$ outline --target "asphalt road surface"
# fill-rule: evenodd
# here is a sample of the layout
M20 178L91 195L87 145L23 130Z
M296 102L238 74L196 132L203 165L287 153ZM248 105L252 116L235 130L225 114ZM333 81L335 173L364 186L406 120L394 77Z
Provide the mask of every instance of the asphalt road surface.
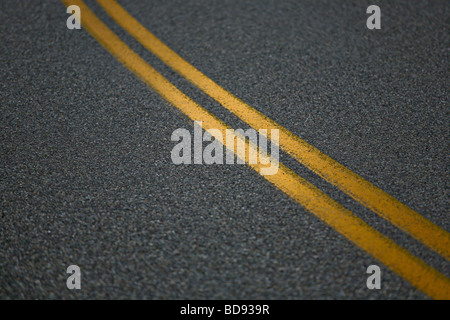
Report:
M127 61L119 61L115 46L105 47L106 38L84 9L81 13L82 29L68 30L66 7L61 1L7 0L0 1L0 221L0 299L413 299L450 298L448 187L449 125L449 1L373 1L186 0L119 0L120 6L181 57L221 87L400 202L439 231L421 238L400 227L293 157L288 150L281 150L280 162L324 192L323 197L294 196L247 165L174 165L170 154L175 145L170 136L179 127L193 132L193 119L135 74ZM250 128L248 124L151 52L120 25L94 0L85 0L85 5L137 54L195 102L233 128ZM346 223L331 225L330 221L341 219L325 209L328 218L321 217L320 202L328 197L340 204L338 212L350 212L369 227L390 239L388 250L382 249L364 232L345 233ZM381 7L381 30L368 30L366 8L373 3ZM77 264L81 270L81 290L68 290L66 267ZM381 268L381 290L369 290L366 284L370 264ZM420 276L408 261L412 255L430 267ZM395 252L393 242L407 250L407 259ZM319 209L307 206L317 200ZM429 229L419 224L418 233ZM338 170L331 165L323 170Z

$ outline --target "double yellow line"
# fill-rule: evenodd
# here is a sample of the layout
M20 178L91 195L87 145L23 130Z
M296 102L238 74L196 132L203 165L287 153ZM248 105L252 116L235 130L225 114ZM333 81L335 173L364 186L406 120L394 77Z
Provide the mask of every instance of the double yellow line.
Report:
M358 175L321 152L317 149L225 90L183 59L157 38L135 19L114 0L96 0L109 15L147 49L180 74L256 130L263 129L279 129L279 146L302 164L355 199L362 204L440 254L449 261L450 257L450 234ZM263 177L294 199L300 204L350 240L397 273L423 292L436 299L450 299L450 280L446 277L374 229L314 186L280 163L278 174ZM172 84L130 48L96 16L82 0L62 0L67 5L77 5L81 8L83 26L89 33L125 66L168 101L191 119L202 121L204 129L214 134L212 129L218 129L224 138L229 133L227 125L192 100ZM261 168L261 164L249 164L246 158L248 165L259 173ZM245 146L251 150L256 148L247 141Z

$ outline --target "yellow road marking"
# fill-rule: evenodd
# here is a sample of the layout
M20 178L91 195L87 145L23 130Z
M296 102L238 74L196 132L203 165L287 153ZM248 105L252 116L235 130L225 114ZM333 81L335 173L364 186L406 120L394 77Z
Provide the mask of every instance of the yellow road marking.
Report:
M446 277L371 227L362 220L333 200L317 188L280 163L278 174L262 176L294 199L300 204L357 245L407 280L417 288L435 299L450 299L450 280ZM80 0L62 0L68 6L74 4L80 6L82 13L82 23L85 29L106 49L119 61L143 81L192 120L201 120L206 130L219 129L225 138L231 128L192 100L172 84L132 50L114 33ZM248 164L259 173L261 164ZM246 139L246 149L254 148Z
M97 0L107 13L124 29L128 32L148 50L154 54L165 63L256 130L262 129L279 129L279 147L289 154L302 164L377 214L440 254L450 261L450 233L439 227L396 199L350 170L277 123L239 99L214 82L168 47L141 24L114 0Z

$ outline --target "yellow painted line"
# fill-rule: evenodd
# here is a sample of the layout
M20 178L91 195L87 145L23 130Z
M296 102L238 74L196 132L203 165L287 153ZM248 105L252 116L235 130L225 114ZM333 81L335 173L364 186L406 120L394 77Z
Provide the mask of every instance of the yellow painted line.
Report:
M182 58L149 31L114 0L96 0L112 18L146 48L169 66L256 130L263 129L279 129L279 147L289 154L302 164L377 214L440 254L450 261L450 233L439 227L396 199L350 170L277 123L231 94Z
M314 214L357 245L407 280L417 288L435 299L450 299L450 280L446 277L371 227L362 220L333 200L317 188L280 163L277 174L262 176L294 199L305 208ZM203 121L203 126L206 130L217 129L222 133L223 137L227 137L227 129L232 129L192 100L172 84L132 50L114 33L86 6L82 0L62 0L67 6L75 4L81 8L83 27L107 50L126 67L169 102L193 120ZM248 164L259 173L263 166L259 164ZM246 147L249 149L254 147L246 141Z

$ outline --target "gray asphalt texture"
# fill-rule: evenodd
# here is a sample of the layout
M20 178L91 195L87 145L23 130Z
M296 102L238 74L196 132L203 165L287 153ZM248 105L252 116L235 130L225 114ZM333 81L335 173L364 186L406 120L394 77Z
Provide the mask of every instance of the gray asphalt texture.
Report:
M0 299L13 299L425 299L429 298L307 211L246 166L206 165L177 166L171 163L171 133L178 128L192 129L193 123L120 64L84 30L66 29L67 12L60 1L4 0L0 2L0 115ZM382 12L382 30L366 29L366 9L372 1L293 1L265 0L119 1L123 6L152 32L193 65L229 91L448 231L448 159L449 1L376 1ZM449 262L337 190L282 153L281 160L379 230L449 277ZM124 32L92 1L85 2L135 50L178 87L234 128L247 128L241 121L161 63ZM73 263L82 268L82 290L72 292L66 288L66 268ZM382 290L368 290L366 269L371 264L381 265Z

